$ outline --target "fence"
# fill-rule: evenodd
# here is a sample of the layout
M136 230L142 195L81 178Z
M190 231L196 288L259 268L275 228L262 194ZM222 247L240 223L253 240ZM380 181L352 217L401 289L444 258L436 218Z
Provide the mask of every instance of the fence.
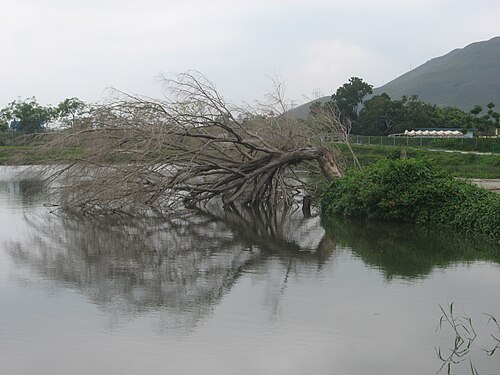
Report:
M381 146L404 147L421 147L468 151L500 153L500 138L442 138L420 137L395 137L373 136L350 135L351 144Z

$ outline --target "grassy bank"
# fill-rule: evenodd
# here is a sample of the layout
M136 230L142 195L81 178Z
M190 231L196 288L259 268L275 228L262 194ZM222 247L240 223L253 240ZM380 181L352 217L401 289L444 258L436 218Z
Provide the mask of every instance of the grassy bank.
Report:
M443 169L456 177L475 178L500 178L500 155L485 155L430 151L420 148L410 148L404 148L408 157L429 161ZM60 150L51 150L43 149L27 146L0 146L0 165L19 164L35 164L55 162L59 159L71 157L77 157L83 155L83 150L71 148ZM352 146L362 166L368 166L380 160L384 160L388 158L395 158L403 148L386 147L382 146L354 145ZM353 165L347 149L343 144L337 145L345 154L348 167ZM132 156L128 155L120 155L110 155L110 161L122 161Z
M461 232L467 235L486 237L500 244L500 195L488 192L465 181L455 179L450 174L435 167L427 161L412 159L403 160L385 160L366 167L362 171L351 169L346 176L335 181L325 192L322 199L322 211L327 215L338 215L350 217L414 223L427 227L444 228Z
M468 151L492 153L500 154L500 138L496 137L490 138L443 138L401 137L372 136L350 135L351 143L359 145L369 145L391 147L404 147L425 148L451 150Z
M413 148L398 148L378 146L356 145L352 146L362 166L368 166L380 160L397 157L402 149L406 150L407 157L428 161L438 166L452 175L456 177L475 178L500 178L500 155L490 155L468 154L440 151L431 151L423 149ZM338 145L342 151L346 152L348 166L352 166L352 160L348 157L347 148L343 145Z
M0 146L0 165L13 165L24 164L28 165L37 164L45 164L83 155L83 150L75 148L67 148L55 150L44 149L40 149L30 146Z

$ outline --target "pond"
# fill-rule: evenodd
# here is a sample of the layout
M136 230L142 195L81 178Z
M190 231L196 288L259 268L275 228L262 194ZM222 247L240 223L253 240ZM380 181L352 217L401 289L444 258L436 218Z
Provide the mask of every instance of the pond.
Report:
M300 212L222 211L215 207L200 213L189 212L172 218L100 219L53 214L50 202L28 174L19 175L15 168L0 168L0 374L332 374L404 374L408 375L437 374L443 364L436 353L440 350L445 360L454 344L455 334L444 322L439 330L440 318L453 302L455 317L470 317L477 336L460 363L451 365L451 374L471 374L471 362L480 374L499 375L500 350L488 357L486 353L497 345L490 335L498 330L485 313L500 318L500 260L498 247L464 239L460 235L418 230L412 227L341 221L322 221L319 216L304 218Z

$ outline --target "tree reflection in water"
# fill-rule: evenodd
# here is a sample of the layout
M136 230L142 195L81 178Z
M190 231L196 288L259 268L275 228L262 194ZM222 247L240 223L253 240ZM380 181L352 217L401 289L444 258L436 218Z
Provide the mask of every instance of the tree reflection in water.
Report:
M453 263L480 260L500 262L499 247L465 239L455 234L439 233L402 225L335 220L320 222L319 216L304 218L300 210L232 209L224 210L217 205L207 209L160 220L149 217L92 218L69 216L58 216L35 210L28 210L23 219L29 225L28 236L5 246L14 261L56 284L78 290L118 322L148 312L158 313L161 329L187 334L205 317L209 315L224 295L235 285L242 274L261 270L274 280L266 302L271 308L273 316L277 314L281 296L285 292L290 275L294 275L299 265L313 265L318 270L337 253L349 251L369 266L379 269L386 279L403 278L410 280L424 277L437 267L446 267ZM9 192L23 197L22 202L31 202L35 197L31 189L27 192L32 183L21 184L17 187L9 183ZM266 268L271 260L281 262L280 270L272 275Z
M284 283L276 295L274 304L276 309L285 284L297 261L315 264L319 267L327 260L335 246L325 234L318 217L304 219L301 213L284 210L273 211L242 209L223 210L214 206L209 210L186 213L180 216L160 220L146 217L136 218L92 218L25 213L24 219L30 228L29 237L6 246L15 263L30 267L33 272L64 286L77 289L118 322L146 312L157 311L161 320L161 329L173 329L181 334L191 331L201 319L208 315L228 290L235 284L242 273L263 264L268 257L278 258L284 265Z
M412 279L425 277L436 268L444 268L457 263L466 263L479 260L489 261L500 263L500 246L494 243L489 243L481 239L467 238L460 233L448 232L420 228L413 225L406 224L360 221L334 218L330 220L323 220L323 225L330 237L334 238L338 244L349 248L368 265L380 269L388 281L394 278Z

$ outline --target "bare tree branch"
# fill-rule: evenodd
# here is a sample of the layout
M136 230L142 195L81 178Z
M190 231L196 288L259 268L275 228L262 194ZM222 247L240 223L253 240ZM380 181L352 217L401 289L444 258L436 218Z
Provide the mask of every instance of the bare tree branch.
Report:
M338 151L324 146L325 136L348 144L349 124L342 124L335 108L307 123L286 116L282 85L275 83L275 92L269 96L270 102L265 105L259 105L260 109L239 107L227 103L211 82L198 72L186 72L164 80L166 99L160 100L126 94L115 90L113 100L95 110L94 115L81 125L61 132L44 143L44 148L76 148L82 151L77 157L68 157L60 167L50 173L47 181L60 180L64 208L95 213L111 213L141 209L165 212L182 202L188 208L219 197L226 206L238 201L254 206L266 202L283 201L290 204L298 191L305 188L304 178L297 167L314 161L329 180L342 174Z

